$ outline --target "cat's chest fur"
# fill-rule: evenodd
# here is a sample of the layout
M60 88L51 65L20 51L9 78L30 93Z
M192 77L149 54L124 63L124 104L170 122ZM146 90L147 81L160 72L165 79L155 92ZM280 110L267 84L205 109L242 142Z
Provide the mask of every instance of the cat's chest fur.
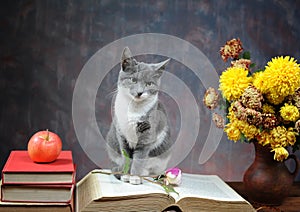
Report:
M129 98L121 91L119 91L116 96L115 103L114 112L115 110L115 117L117 122L117 126L120 131L122 134L126 139L128 143L131 148L135 148L138 142L137 127L137 123L143 121L143 117L145 117L154 106L157 102L157 97L147 101L141 102L136 102Z

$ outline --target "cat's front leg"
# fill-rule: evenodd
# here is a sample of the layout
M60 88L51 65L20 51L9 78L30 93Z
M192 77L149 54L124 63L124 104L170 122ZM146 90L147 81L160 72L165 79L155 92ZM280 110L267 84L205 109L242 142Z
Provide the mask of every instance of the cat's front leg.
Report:
M148 171L147 173L143 167L144 167L144 159L138 159L139 154L136 154L136 156L132 158L129 166L131 167L130 170L129 174L115 174L115 178L116 177L124 182L128 182L131 184L137 185L142 183L142 179L141 176L145 176L148 175ZM124 157L124 164L123 169L124 171L125 163L126 163L125 160L126 160ZM117 170L113 170L118 172L123 171L119 169ZM121 167L117 167L115 168L119 168ZM128 154L128 152L125 153Z
M128 178L126 178L130 184L137 185L142 184L143 179L142 178L143 176L147 176L147 174L144 174L147 172L134 171L136 168L132 168L133 172L132 170L131 175L128 176ZM139 168L136 169L139 170L140 170L140 165ZM140 173L138 174L132 174L134 173ZM134 166L136 166L135 164Z
M149 151L146 146L145 144L142 148L136 148L133 155L132 160L131 168L130 173L132 175L144 176L148 176L149 174L149 170L146 169L146 165L148 160Z

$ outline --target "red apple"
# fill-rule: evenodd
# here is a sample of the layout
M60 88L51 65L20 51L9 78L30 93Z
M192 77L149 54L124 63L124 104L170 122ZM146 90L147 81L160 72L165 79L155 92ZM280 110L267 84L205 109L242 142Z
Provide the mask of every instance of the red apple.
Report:
M41 163L48 163L53 161L56 160L60 153L62 149L62 142L59 136L56 134L47 130L43 131L40 131L34 134L29 140L27 148L29 156L34 162Z

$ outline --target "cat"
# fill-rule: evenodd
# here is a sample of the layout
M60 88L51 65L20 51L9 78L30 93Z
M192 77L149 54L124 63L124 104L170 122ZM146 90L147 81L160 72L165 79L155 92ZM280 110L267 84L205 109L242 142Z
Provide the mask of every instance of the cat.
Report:
M125 47L122 54L121 61L121 69L119 73L117 91L113 107L112 122L110 128L106 137L108 154L114 165L112 171L123 171L125 163L124 152L131 158L129 174L132 176L146 176L162 174L166 170L168 162L171 156L171 148L173 144L170 138L170 131L166 112L162 104L158 98L159 86L161 77L170 59L159 63L150 63L138 62L133 57L128 47Z

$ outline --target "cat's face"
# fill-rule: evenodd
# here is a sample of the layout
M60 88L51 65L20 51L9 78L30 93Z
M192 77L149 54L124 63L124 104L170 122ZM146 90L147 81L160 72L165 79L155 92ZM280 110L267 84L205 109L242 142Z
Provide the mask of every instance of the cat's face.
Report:
M121 90L134 101L138 102L142 101L156 97L159 89L159 85L161 76L165 67L169 60L160 63L150 64L141 62L137 62L131 55L130 50L126 47L123 52L121 66L121 70L119 74L118 85L118 89Z

